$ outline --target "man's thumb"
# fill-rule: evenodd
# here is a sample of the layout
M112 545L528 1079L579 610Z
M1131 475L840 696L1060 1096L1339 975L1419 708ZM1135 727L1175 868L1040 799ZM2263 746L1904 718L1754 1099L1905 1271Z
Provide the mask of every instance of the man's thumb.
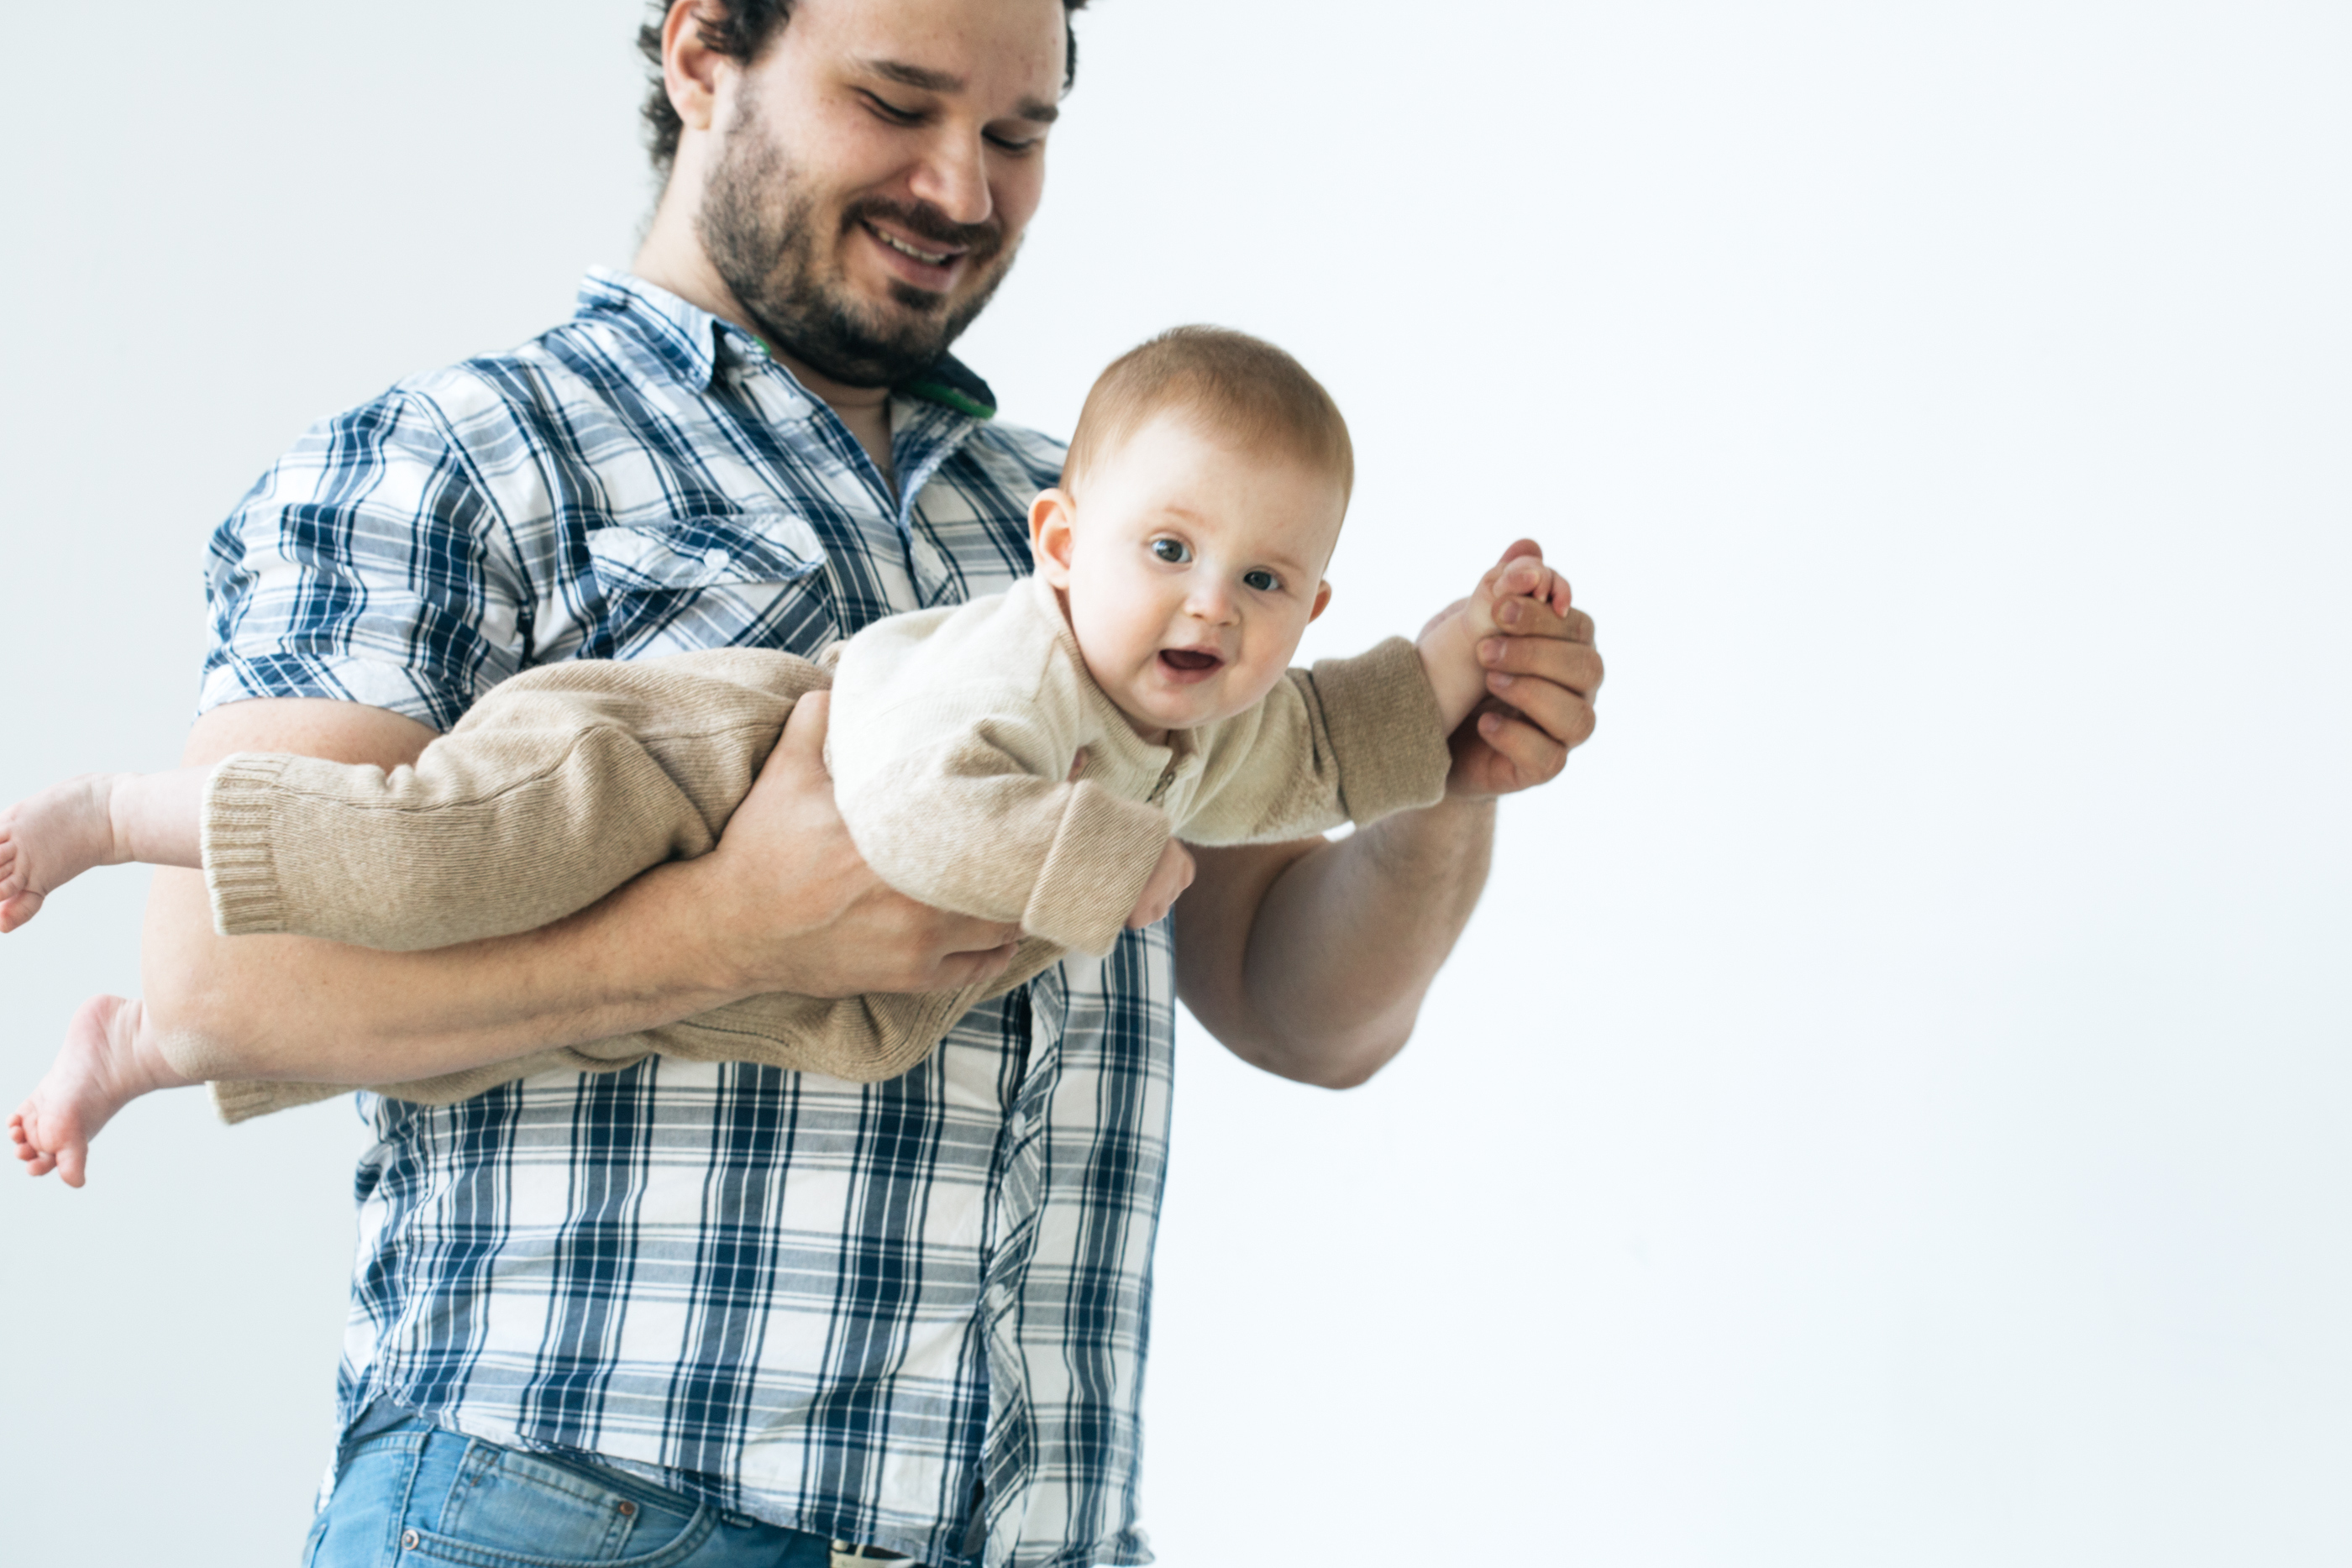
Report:
M821 689L807 693L797 700L788 716L777 747L780 752L792 752L824 771L824 752L829 723L830 691Z

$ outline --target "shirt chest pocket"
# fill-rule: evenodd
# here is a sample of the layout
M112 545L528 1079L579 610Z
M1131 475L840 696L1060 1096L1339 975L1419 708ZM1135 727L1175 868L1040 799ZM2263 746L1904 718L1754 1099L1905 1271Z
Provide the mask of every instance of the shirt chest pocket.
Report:
M627 658L732 645L772 647L811 655L837 636L834 591L824 550L806 522L786 511L688 515L591 529L586 538L597 598L591 613L592 632L583 652L591 656Z

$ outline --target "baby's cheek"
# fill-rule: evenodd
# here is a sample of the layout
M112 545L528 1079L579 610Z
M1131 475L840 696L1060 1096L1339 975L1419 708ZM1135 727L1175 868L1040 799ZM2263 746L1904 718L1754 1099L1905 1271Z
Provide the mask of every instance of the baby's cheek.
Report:
M1286 674L1289 661L1286 660L1235 667L1226 685L1232 713L1244 712L1265 699Z

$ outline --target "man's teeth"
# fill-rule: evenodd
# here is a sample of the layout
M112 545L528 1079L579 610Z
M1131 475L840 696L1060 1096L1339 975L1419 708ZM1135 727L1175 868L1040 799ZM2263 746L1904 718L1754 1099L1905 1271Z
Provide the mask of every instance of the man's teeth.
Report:
M929 253L918 249L878 228L869 225L869 231L892 248L927 264L935 266L943 265L949 258L949 253Z

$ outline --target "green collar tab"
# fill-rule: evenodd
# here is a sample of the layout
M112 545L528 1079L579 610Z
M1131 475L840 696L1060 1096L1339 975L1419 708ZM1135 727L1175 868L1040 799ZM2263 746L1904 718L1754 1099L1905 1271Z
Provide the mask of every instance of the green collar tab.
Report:
M967 416L982 420L992 419L997 411L997 401L989 384L952 356L948 354L924 371L895 389L941 405Z

